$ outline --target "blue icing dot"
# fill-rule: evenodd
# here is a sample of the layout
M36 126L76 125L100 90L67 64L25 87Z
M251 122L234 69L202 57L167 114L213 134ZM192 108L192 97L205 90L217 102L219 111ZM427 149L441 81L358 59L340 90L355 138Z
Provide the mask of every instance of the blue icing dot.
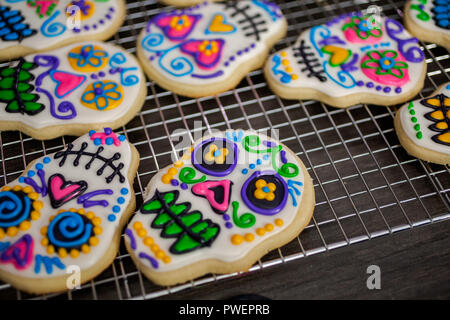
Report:
M261 159L258 159L256 163L259 165L261 165L262 161Z
M105 141L107 145L112 145L114 141L113 138L109 137L105 139Z
M264 161L265 160L269 159L269 155L267 154L266 153L263 157Z
M125 201L126 200L122 197L119 197L117 200L117 201L119 204L123 204Z
M250 164L249 167L250 169L254 169L255 168L255 164Z
M116 216L112 214L110 214L108 215L108 219L111 223L112 222L116 220Z
M89 133L90 136L94 134L96 131L94 130L90 130Z
M127 138L123 135L119 135L118 139L120 140L118 141L123 141Z
M21 177L17 180L21 183L24 183L25 182L25 178L23 177Z
M27 174L29 178L30 177L32 177L36 174L35 173L33 170L29 170Z
M97 138L94 139L94 144L97 146L101 144L101 139Z
M243 174L247 174L248 173L248 169L243 169L242 172Z
M116 213L120 212L120 207L118 206L113 206L112 210L115 214Z
M128 194L129 190L126 188L122 188L120 192L121 192L122 195L124 195Z
M265 186L261 189L265 192L267 193L271 190L266 186Z
M48 157L44 157L43 160L44 163L46 164L50 162L52 160Z
M39 170L43 169L43 165L41 163L37 163L39 164L36 164L36 169Z

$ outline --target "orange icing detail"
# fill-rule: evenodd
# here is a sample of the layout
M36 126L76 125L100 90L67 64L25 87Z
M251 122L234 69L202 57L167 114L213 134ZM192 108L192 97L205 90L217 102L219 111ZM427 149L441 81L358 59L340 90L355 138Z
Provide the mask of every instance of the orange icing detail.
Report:
M220 14L216 14L218 15L215 15L208 28L209 31L212 32L223 32L221 33L231 32L235 30L235 29L232 25L225 23L224 22L224 17Z
M92 83L87 86L82 95L85 99L80 99L81 104L86 107L91 109L103 111L111 110L117 107L122 103L124 95L123 89L121 85L113 81L107 80L97 81ZM95 89L94 86L99 84L99 82L102 82L103 90L115 89L112 91L109 91L97 96L94 92ZM118 85L114 89L114 84ZM83 100L91 101L93 102L87 102ZM97 101L97 103L94 102Z
M446 143L450 143L450 132L446 132L446 133L439 135L439 140L440 140Z
M73 58L68 55L68 61L72 68L77 71L86 72L94 72L99 71L106 67L109 59L107 57L99 56L100 61L101 61L100 65L96 66L92 66L91 64L87 63L83 66L78 66L78 58ZM69 53L73 53L77 55L81 55L81 51L84 46L82 45L71 49ZM102 47L95 45L93 45L92 50L96 51L97 50L102 51L106 51Z

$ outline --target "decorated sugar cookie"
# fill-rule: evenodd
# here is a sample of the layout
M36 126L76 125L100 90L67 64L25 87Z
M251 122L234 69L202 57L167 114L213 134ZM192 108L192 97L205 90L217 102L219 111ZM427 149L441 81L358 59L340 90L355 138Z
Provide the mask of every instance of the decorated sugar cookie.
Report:
M421 40L438 44L445 47L450 51L450 0L409 0L405 7L404 22L409 32Z
M132 185L139 161L139 154L123 135L117 135L109 127L99 132L92 131L69 144L65 149L42 157L32 162L19 178L0 189L0 279L22 290L32 293L45 293L67 290L67 279L78 269L81 283L88 281L105 269L113 260L118 250L122 228L135 208L135 200Z
M290 241L302 231L312 217L315 200L312 181L304 165L296 155L278 141L256 132L239 130L215 133L199 141L178 161L158 172L149 183L143 205L130 222L125 232L127 248L138 267L148 278L160 285L170 285L187 281L207 273L227 273L246 270L267 252Z
M0 60L12 59L36 52L53 49L71 43L88 40L105 40L114 35L122 24L125 16L125 6L123 0L5 0L0 2Z
M342 14L325 24L313 27L303 32L293 45L270 56L265 66L265 75L269 85L276 94L288 99L315 99L337 107L347 107L359 103L366 103L382 105L389 105L403 102L415 96L422 88L426 70L426 64L417 39L412 37L399 22L393 19L366 15L360 13Z
M398 110L395 119L395 129L401 143L408 153L418 158L431 162L450 165L450 81L440 87L432 94L428 97L410 102L406 104Z
M29 55L0 69L0 130L19 130L38 139L49 139L66 134L81 135L92 129L108 126L116 128L128 122L141 108L146 96L145 78L135 58L124 50L106 43L90 41L74 44L45 53Z
M160 14L151 19L141 33L138 40L138 56L148 76L160 86L179 94L191 97L201 97L219 93L235 87L247 73L262 66L271 46L286 33L286 21L278 7L274 4L265 0L252 0L250 1L233 1L216 3L204 2L193 7Z

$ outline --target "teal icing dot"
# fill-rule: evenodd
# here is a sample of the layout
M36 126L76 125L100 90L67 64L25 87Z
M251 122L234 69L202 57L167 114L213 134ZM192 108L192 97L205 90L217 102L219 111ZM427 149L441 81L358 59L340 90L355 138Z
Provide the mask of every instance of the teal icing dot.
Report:
M250 164L249 167L250 169L254 169L255 168L255 164Z
M24 183L25 182L25 178L21 176L18 180L20 183Z
M262 160L260 159L258 159L256 163L259 165L263 164L262 163Z
M248 168L247 170L246 168L242 170L243 175L244 174L247 174L248 172Z
M112 210L115 214L116 213L120 212L120 207L116 205L114 206L113 206Z
M117 201L119 204L123 204L125 201L126 200L122 197L119 197L117 200Z
M270 192L270 189L266 186L262 188L263 191L267 193Z
M122 188L120 191L122 195L127 195L129 191L127 188Z
M30 177L33 177L35 175L35 171L31 170L29 170L27 174L29 178Z
M107 145L112 145L114 141L113 138L109 137L105 139L105 141Z
M101 145L101 139L99 138L95 138L93 142L95 143L93 144L97 146Z
M111 223L112 222L116 220L116 216L112 214L110 214L108 215L108 219Z
M49 157L44 157L43 160L44 163L46 164L52 161L51 160Z
M123 142L126 138L124 135L119 135L118 140L119 138L119 141Z
M37 164L36 165L36 169L38 170L42 170L43 168L43 164L39 163Z

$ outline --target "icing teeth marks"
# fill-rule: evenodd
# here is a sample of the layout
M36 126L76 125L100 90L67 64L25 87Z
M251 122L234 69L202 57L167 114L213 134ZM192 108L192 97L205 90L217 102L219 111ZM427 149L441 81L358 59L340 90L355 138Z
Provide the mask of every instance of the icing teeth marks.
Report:
M129 223L126 233L125 241L134 261L139 261L138 268L143 269L143 273L158 284L165 285L183 282L210 272L224 272L223 266L227 267L227 272L242 271L242 259L251 255L255 248L263 248L264 253L287 242L277 242L277 239L288 232L290 227L302 230L312 214L312 204L303 200L311 199L312 183L299 159L283 145L267 136L250 131L230 130L225 132L216 132L197 141L183 156L180 160L172 165L162 169L154 176L147 188L144 204ZM157 248L170 257L170 263L161 263ZM184 272L194 265L206 266L200 271ZM173 179L186 184L187 188L172 183ZM246 269L261 256L259 256L248 262ZM211 267L210 260L220 267ZM298 216L304 221L298 223ZM270 247L263 246L272 243Z
M29 186L23 187L19 185L13 187L5 186L1 189L0 196L0 239L7 237L14 237L20 232L27 231L31 226L33 221L38 220L42 214L40 212L43 207L43 202L38 200L38 193L34 192L33 188Z
M216 3L206 2L199 6L160 14L150 20L140 37L138 44L138 54L148 73L172 80L168 85L172 91L189 96L205 96L213 93L212 85L225 82L239 69L241 73L252 66L248 61L266 53L268 45L272 45L273 40L278 34L281 38L286 22L278 8L270 2L245 0L246 1ZM174 83L182 84L194 90L181 89L176 87Z
M61 259L69 256L72 258L78 258L80 253L89 254L91 247L99 244L99 240L98 236L104 231L101 226L101 219L92 212L86 212L82 209L69 209L68 211L64 210L59 210L57 215L51 216L49 220L49 225L42 227L41 231L42 237L41 244L46 247L47 254L52 254L57 253Z
M418 44L417 39L411 37L401 24L394 20L378 16L371 16L360 13L343 14L324 25L312 27L301 34L295 44L272 55L267 61L264 71L270 87L281 97L289 99L304 99L317 98L326 103L339 107L348 107L356 103L367 103L387 105L403 102L403 97L417 92L422 87L426 68L423 53ZM287 58L290 66L297 76L295 81L283 66L282 61Z

